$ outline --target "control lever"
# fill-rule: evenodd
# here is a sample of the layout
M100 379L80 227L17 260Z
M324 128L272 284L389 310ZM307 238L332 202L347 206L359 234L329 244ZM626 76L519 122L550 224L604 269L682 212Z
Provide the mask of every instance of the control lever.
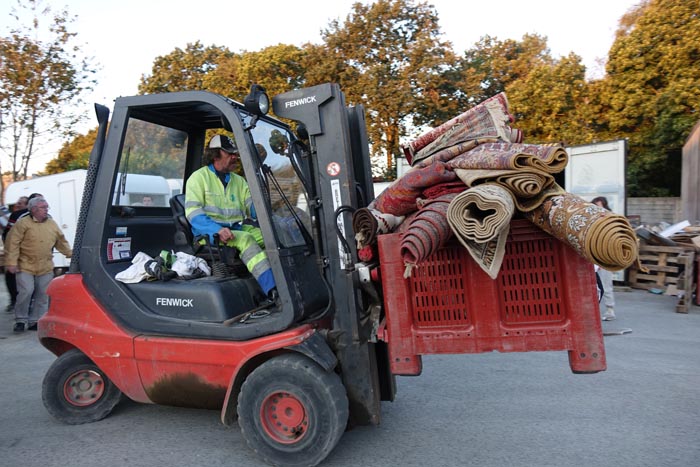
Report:
M225 263L223 260L222 252L220 246L220 239L218 234L214 234L213 237L216 245L218 256L217 260L213 254L212 248L210 242L208 242L209 250L210 255L212 259L212 275L216 277L225 277L229 274Z

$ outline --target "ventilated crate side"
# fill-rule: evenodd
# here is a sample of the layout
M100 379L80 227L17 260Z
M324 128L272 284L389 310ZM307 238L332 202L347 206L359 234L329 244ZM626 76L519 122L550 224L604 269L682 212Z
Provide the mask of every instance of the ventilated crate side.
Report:
M502 267L497 278L492 280L474 261L466 250L455 239L413 268L411 277L404 277L405 266L400 254L401 234L381 235L378 240L382 282L392 285L384 288L385 322L380 334L388 346L392 373L399 375L418 375L422 370L422 355L460 353L547 351L568 351L570 367L575 372L596 372L605 369L604 345L592 265L566 245L525 220L517 220L512 222Z

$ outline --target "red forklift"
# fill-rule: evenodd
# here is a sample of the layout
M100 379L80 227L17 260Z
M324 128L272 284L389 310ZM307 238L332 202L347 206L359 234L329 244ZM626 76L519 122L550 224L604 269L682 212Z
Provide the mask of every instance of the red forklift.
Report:
M220 410L223 424L238 422L247 444L268 464L290 466L317 465L326 458L349 426L380 424L380 401L394 401L396 375L420 375L422 355L445 353L567 351L571 370L581 374L605 370L605 357L593 267L562 243L523 220L513 220L502 269L496 280L491 280L455 241L416 267L407 280L399 253L401 234L380 235L376 250L359 261L351 221L352 211L367 206L374 196L363 107L346 105L342 91L333 83L278 94L271 102L262 87L254 85L242 104L211 92L195 91L117 98L111 120L109 109L96 105L99 132L91 155L70 268L49 286L50 309L37 325L40 342L58 357L43 379L42 397L49 414L70 425L97 421L107 416L124 396L138 402ZM146 207L124 189L133 174L159 175L183 183L199 167L206 143L213 134L229 134L236 141L278 290L278 298L270 301L236 257L193 237L184 210L184 193L174 191L169 199L155 199ZM169 279L157 273L152 279L128 284L115 278L142 252L156 259L163 252L184 252L204 258L213 267L211 276ZM277 117L292 122L293 127L267 115L270 105Z

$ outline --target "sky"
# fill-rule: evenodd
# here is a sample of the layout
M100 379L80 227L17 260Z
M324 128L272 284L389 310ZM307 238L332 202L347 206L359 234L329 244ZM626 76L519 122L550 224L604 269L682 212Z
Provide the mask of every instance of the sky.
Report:
M306 42L321 43L321 31L334 19L344 20L357 0L259 0L245 4L239 1L187 0L48 0L55 9L65 7L78 18L68 28L77 34L76 42L98 67L97 84L93 92L85 96L86 104L81 111L91 116L80 131L84 133L95 126L93 103L100 103L110 107L116 97L136 94L141 75L150 73L154 59L199 40L204 45L224 46L235 52L254 51L280 43L300 46ZM604 72L603 62L612 44L620 17L641 0L588 0L584 2L564 0L506 0L478 2L471 0L426 0L436 7L444 40L452 42L454 51L460 53L472 47L485 34L498 39L521 39L524 34L533 33L546 37L552 56L556 58L573 52L581 56L589 77L601 77ZM4 37L14 25L9 13L17 0L5 0L0 6L0 32ZM42 170L47 161L56 157L58 145L36 156L30 171ZM7 167L9 161L2 160L3 167Z

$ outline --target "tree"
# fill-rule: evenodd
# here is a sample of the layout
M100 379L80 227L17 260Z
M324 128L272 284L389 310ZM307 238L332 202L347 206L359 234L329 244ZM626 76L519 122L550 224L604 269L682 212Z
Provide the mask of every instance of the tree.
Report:
M41 175L61 173L67 171L79 169L87 169L88 167L90 154L97 135L97 127L84 135L79 135L67 142L63 144L56 158L49 161L46 165L45 171L39 174Z
M364 104L367 111L368 133L374 154L382 154L387 158L383 169L390 170L393 166L393 157L399 153L399 138L408 132L420 108L425 114L450 104L449 95L444 94L445 72L455 60L450 42L442 42L437 13L432 5L405 0L378 0L370 4L354 3L351 12L342 23L335 19L322 34L327 53L322 69L336 73L325 77L325 81L332 80L341 83L349 104ZM307 69L307 79L315 81L318 75Z
M210 90L226 95L240 101L247 95L253 82L264 87L270 96L305 86L304 53L303 49L292 45L279 44L254 52L244 52L221 60L216 68L208 77L207 81L210 85Z
M581 58L573 53L550 64L541 64L536 66L525 75L509 83L506 88L511 110L515 117L514 127L522 130L526 141L535 143L556 142L563 142L569 145L588 143L596 138L595 131L588 121L589 115L585 113L588 88L585 78L585 67L581 62Z
M694 124L698 121L698 110L700 106L700 16L698 12L698 3L685 0L647 0L621 19L616 39L610 51L606 70L610 94L609 126L611 131L629 139L628 190L631 196L676 195L680 194L680 174L682 146Z
M546 38L538 35L525 34L521 41L510 39L501 41L494 37L484 36L477 42L473 48L465 51L457 66L459 80L457 85L462 91L459 97L464 108L469 108L488 98L505 91L508 85L518 80L525 79L534 68L553 65L554 61L551 57Z
M0 149L10 160L12 179L26 178L29 164L38 147L37 141L41 138L43 148L54 137L72 137L74 125L83 118L75 110L80 102L80 95L94 84L91 78L94 71L87 58L79 59L80 47L71 45L76 34L69 31L68 27L73 18L64 10L54 14L50 7L43 4L42 0L18 1L17 5L20 10L13 8L11 15L17 24L21 24L21 10L32 17L29 26L19 26L11 31L9 35L0 39ZM43 27L45 20L49 23L49 27Z
M206 47L198 41L193 44L187 44L185 50L177 48L168 55L160 56L155 59L150 75L143 74L139 86L139 93L157 93L209 89L210 83L207 82L208 77L217 67L220 61L231 58L235 55L226 48L212 45Z

